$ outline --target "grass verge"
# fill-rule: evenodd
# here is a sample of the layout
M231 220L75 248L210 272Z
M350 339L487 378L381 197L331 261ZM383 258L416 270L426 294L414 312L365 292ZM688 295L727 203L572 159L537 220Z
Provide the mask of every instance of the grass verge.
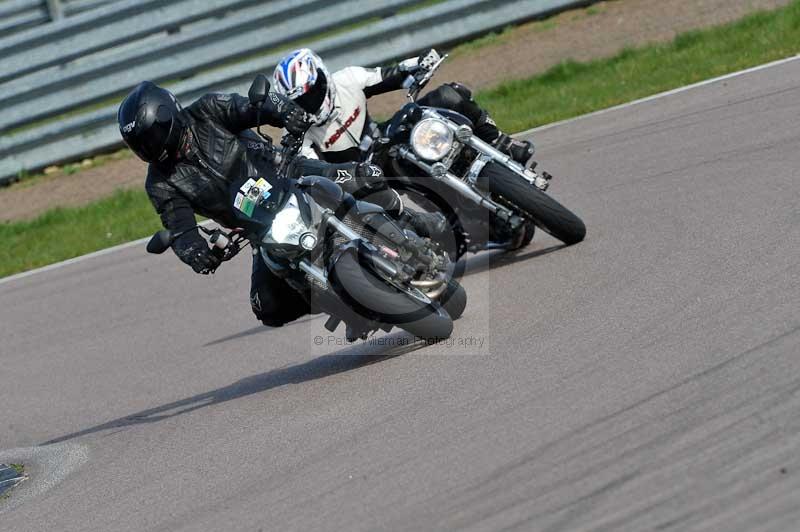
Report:
M729 25L686 33L667 43L626 50L611 58L582 63L568 61L532 78L508 82L477 95L478 101L490 111L503 130L518 131L591 112L681 86L793 55L800 51L800 0L791 4L774 11L757 13ZM80 208L62 208L48 212L32 221L0 224L0 237L6 244L0 251L0 277L63 260L146 236L159 228L160 223L142 190L119 192L108 198Z
M6 223L0 224L0 240L6 244L0 248L0 277L39 267L137 239L152 233L161 227L160 222L143 190L125 190L117 192L109 197L82 207L54 209L31 221Z
M478 102L489 110L503 130L519 131L613 106L664 91L790 56L800 52L800 1L796 1L783 8L767 12L759 12L727 25L684 33L675 38L672 42L625 50L611 58L585 62L566 61L535 77L507 82L477 95Z

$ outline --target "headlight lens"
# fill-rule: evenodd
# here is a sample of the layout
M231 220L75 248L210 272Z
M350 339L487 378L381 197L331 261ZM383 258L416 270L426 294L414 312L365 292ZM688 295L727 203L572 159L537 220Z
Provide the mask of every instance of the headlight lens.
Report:
M303 219L297 204L296 198L293 196L280 212L276 214L269 231L265 240L280 244L300 245L300 237L305 233L311 231Z
M430 161L438 161L444 158L449 152L453 145L453 134L445 122L435 118L428 118L422 120L415 125L411 133L411 146L415 153L421 158Z

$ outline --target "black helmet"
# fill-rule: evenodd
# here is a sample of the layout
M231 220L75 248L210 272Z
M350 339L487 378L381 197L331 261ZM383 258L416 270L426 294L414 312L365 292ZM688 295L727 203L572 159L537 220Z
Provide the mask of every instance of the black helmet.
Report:
M126 144L143 160L150 163L160 162L176 155L187 123L181 114L182 108L172 93L148 81L143 81L121 102L118 112L118 123L121 135Z

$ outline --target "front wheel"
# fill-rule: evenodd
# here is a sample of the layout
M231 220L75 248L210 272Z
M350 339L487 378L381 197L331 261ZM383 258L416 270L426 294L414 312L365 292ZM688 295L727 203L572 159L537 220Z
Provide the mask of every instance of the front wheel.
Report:
M338 295L363 317L389 325L397 326L416 336L429 341L436 341L448 338L452 334L453 320L440 305L432 301L420 291L411 287L402 288L390 284L362 265L355 253L344 253L337 261L331 272L331 278L334 284L334 288Z
M554 237L569 245L581 242L586 236L586 227L581 219L550 196L529 183L510 170L496 163L488 163L484 169L479 179L485 182L492 194L500 197L504 202L515 206L520 209L525 216L533 220L535 224Z

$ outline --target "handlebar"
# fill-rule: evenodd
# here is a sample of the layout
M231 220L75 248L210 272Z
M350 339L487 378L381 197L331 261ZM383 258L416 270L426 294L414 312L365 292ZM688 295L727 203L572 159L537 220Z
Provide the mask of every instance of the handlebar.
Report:
M241 229L234 229L227 233L219 228L211 230L201 226L197 226L199 230L209 236L209 241L212 246L211 252L223 262L230 260L238 254L242 248L250 243L243 235Z
M285 177L289 166L301 150L303 142L303 136L297 137L287 133L281 140L282 151L281 156L281 162L278 171L278 176Z

